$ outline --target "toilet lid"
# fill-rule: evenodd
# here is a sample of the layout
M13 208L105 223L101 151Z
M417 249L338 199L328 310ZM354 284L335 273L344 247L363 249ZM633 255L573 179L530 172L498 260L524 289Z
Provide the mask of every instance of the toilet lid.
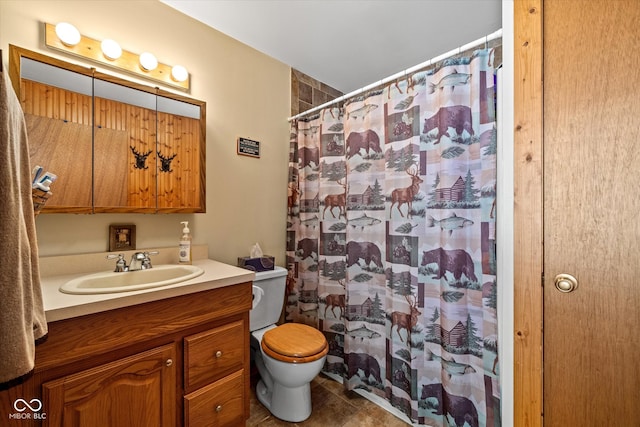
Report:
M316 329L307 325L295 323L286 323L266 332L263 336L261 345L266 354L278 360L290 363L305 363L320 359L326 355L328 351L328 344L323 334Z

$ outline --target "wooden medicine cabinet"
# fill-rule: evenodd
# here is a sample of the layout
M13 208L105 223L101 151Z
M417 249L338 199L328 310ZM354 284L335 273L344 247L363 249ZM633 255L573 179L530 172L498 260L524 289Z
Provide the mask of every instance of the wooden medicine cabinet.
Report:
M29 139L31 164L41 166L59 176L51 188L52 194L42 212L73 213L104 213L111 212L168 213L175 212L188 213L205 212L205 123L206 103L101 73L93 69L69 63L18 47L10 45L10 75L24 111Z

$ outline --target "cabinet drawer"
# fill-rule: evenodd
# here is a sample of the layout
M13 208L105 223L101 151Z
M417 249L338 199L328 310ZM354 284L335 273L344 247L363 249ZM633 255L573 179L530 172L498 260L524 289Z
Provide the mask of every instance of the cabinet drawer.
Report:
M185 364L185 371L184 375L185 389L187 393L226 376L235 371L242 369L245 357L244 353L246 345L245 340L247 336L245 332L245 323L241 320L184 338Z
M244 370L239 370L216 382L185 396L184 401L185 427L211 427L236 426L245 425Z

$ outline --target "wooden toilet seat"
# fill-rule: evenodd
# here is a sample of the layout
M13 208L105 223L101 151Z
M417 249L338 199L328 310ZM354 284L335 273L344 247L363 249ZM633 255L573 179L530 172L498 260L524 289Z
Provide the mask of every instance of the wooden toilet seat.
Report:
M264 333L261 344L264 353L277 360L287 363L306 363L315 361L325 356L328 352L328 344L323 334L319 331L311 326L295 323L286 323Z

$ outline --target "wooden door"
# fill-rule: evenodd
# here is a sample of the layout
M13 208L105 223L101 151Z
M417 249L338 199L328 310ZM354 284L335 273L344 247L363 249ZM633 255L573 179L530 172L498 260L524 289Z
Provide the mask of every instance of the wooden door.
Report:
M46 425L60 427L117 427L121 426L144 427L173 427L176 423L176 346L171 344L71 375L43 384L43 400L46 406Z
M544 88L544 427L587 426L640 426L640 415L637 408L640 389L640 205L640 2L636 0L612 0L605 2L586 0L544 1L543 23ZM577 279L578 288L565 294L556 289L553 279L561 273L571 274Z

